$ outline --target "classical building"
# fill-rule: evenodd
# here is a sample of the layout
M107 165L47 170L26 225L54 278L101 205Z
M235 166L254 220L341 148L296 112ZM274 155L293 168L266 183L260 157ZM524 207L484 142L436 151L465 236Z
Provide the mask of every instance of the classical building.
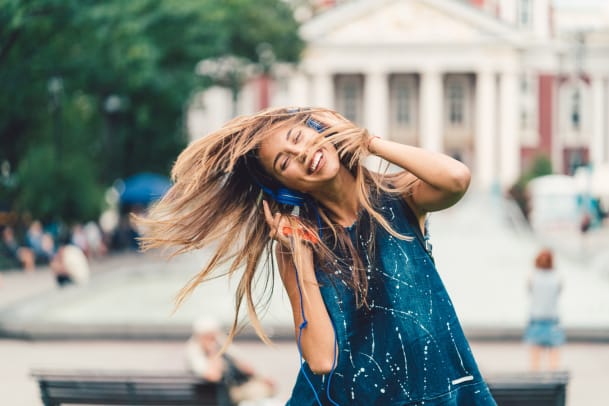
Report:
M269 89L263 89L265 81L251 80L243 89L233 111L230 92L214 87L201 96L198 113L191 116L191 127L198 136L219 127L233 112L249 113L270 105L331 107L379 136L447 153L461 159L473 169L475 182L482 187L509 187L536 155L542 154L551 159L556 172L569 173L579 164L609 164L609 19L592 29L557 32L550 0L354 0L325 3L327 8L304 22L301 33L307 44L300 66L278 66Z

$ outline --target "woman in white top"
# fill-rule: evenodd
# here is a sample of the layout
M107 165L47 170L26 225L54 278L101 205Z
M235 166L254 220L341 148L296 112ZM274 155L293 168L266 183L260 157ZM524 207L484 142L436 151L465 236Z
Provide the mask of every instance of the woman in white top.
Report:
M543 353L547 350L549 361L550 370L556 370L559 365L559 352L558 347L565 342L565 334L559 322L559 314L558 307L559 299L562 288L562 282L558 273L554 268L552 251L543 248L538 254L535 261L535 268L530 277L528 286L530 297L530 319L524 335L525 341L531 344L531 368L538 371L541 366L541 360Z

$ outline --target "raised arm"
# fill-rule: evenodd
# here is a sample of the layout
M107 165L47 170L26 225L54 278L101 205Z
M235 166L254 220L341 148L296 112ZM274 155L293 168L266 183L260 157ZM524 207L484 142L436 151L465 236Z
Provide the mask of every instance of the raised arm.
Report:
M376 137L371 137L368 143L368 149L371 154L376 155L402 168L406 171L398 183L405 188L405 198L411 207L419 217L430 211L437 211L452 206L464 195L470 183L471 175L468 167L459 161L446 155Z
M309 245L303 241L296 251L301 254L297 275L294 259L288 246L297 242L276 231L283 229L283 221L278 213L273 217L267 204L263 202L266 219L271 228L271 237L278 241L275 252L280 275L289 298L292 309L296 339L300 347L302 355L312 371L316 374L324 374L331 371L335 355L335 343L334 330L321 295L314 271L313 251ZM300 327L303 322L303 310L307 321L306 325L300 334ZM298 275L301 281L300 290L297 280Z

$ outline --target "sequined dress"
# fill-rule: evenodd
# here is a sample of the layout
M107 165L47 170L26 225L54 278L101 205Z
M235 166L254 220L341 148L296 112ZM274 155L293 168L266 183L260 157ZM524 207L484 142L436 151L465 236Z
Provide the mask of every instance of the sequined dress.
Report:
M341 280L342 267L337 266L335 274L317 273L320 289L337 334L338 346L338 362L332 375L314 375L304 362L287 406L341 405L384 406L497 406L479 371L452 304L420 232L418 237L413 213L401 198L384 195L380 211L396 231L413 238L409 241L395 238L378 225L372 225L367 215L363 215L355 224L347 229L352 241L362 256L368 277L368 306L357 307L352 289ZM367 254L369 244L375 244L373 259ZM375 238L370 239L370 227L375 227Z

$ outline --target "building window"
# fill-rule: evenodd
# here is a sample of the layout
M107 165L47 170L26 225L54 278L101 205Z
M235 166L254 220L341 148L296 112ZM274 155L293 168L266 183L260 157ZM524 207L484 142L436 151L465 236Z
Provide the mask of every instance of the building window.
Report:
M459 82L453 82L448 85L448 104L449 124L452 126L462 126L464 123L465 93L464 88L464 84Z
M412 118L411 115L411 106L412 102L411 97L411 90L405 86L401 86L396 89L396 121L398 125L403 126L410 126Z
M532 127L530 112L529 99L531 92L531 86L529 78L527 75L522 75L520 78L521 105L520 108L520 126L521 130L526 131Z
M519 0L518 5L518 25L522 27L530 27L532 23L532 0Z
M519 121L522 139L529 139L532 143L537 132L538 96L537 87L538 86L536 77L533 73L525 72L520 75L520 99L519 103L520 113L520 123Z
M401 74L391 74L389 86L390 90L389 123L390 138L405 143L416 145L417 143L416 135L417 131L418 113L418 85L417 76L413 74Z
M357 117L357 111L358 95L357 88L355 83L346 83L342 90L343 106L343 110L345 117L350 120L355 121Z
M526 75L522 75L520 79L520 88L522 95L525 95L529 94L531 88L531 84L529 83L529 79Z
M414 122L414 104L415 90L414 88L416 84L413 76L401 75L393 77L391 88L393 92L392 96L393 106L392 116L394 124L400 127L411 127Z
M531 119L529 113L525 107L524 106L521 110L520 115L520 122L521 130L525 131L529 129L531 126Z
M444 125L447 130L455 131L460 134L470 130L472 94L473 90L472 85L472 76L465 74L447 74L444 79L443 114L443 119Z
M358 75L339 75L336 79L336 100L337 110L344 116L352 122L360 124L362 123L362 103L363 83L362 76Z
M581 96L580 91L577 87L572 94L571 103L571 110L570 114L571 128L575 131L579 131L581 126Z

